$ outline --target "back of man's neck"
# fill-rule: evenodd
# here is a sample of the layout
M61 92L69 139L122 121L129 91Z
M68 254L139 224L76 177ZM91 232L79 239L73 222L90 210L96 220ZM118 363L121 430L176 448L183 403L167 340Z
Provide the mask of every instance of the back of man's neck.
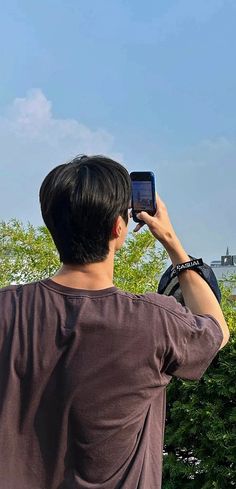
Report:
M67 265L63 264L61 268L51 279L59 284L67 287L88 290L100 290L108 288L113 286L113 264L109 262L105 261L103 262L80 266L78 265Z

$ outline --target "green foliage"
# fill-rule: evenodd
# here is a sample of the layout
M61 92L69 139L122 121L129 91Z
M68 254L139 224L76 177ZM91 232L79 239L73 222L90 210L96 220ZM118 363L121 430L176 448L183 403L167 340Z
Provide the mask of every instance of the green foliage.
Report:
M45 226L35 227L30 224L24 226L19 220L12 220L8 222L0 222L0 288L13 283L23 283L35 281L51 276L57 271L60 266L59 257L51 237ZM167 253L156 249L156 241L149 231L145 231L135 235L132 234L128 237L125 244L116 255L115 260L115 285L125 290L137 293L141 293L147 290L152 291L157 291L158 276L163 269Z
M219 353L202 379L198 382L184 381L173 379L168 388L167 405L167 419L165 439L165 447L163 489L228 489L236 487L236 435L235 431L236 415L236 310L231 298L231 291L221 282L222 307L231 331L231 339L227 346ZM46 228L42 227L25 226L17 220L12 220L8 223L0 222L0 287L13 283L29 282L45 278L54 274L60 265L58 255L53 242ZM115 284L122 289L135 293L157 290L158 276L162 273L166 258L166 252L156 249L156 241L147 230L135 235L130 235L125 244L115 257ZM231 285L236 286L236 277L231 277Z
M232 275L228 278L227 276L227 286L225 285L223 280L220 280L220 285L222 297L221 305L228 325L231 332L235 330L236 326L236 316L235 305L236 303L234 299L232 299L232 289L236 287L236 275Z
M158 277L163 270L167 255L164 250L157 250L156 245L157 242L149 231L144 231L138 234L133 234L128 237L125 244L116 255L115 260L115 270L114 274L115 280L115 285L120 288L129 292L138 294L148 292L156 292L158 284Z
M221 283L222 299L222 307L231 332L230 341L225 348L220 351L203 377L199 382L183 381L174 378L168 387L167 398L167 419L165 437L165 445L163 489L226 489L236 487L236 381L236 309L231 297L231 290ZM235 285L235 278L231 278L231 285Z
M37 227L37 228L29 224L25 227L19 220L12 220L8 222L0 222L0 288L13 283L23 283L30 282L42 279L54 274L60 265L58 255L50 235L45 226Z

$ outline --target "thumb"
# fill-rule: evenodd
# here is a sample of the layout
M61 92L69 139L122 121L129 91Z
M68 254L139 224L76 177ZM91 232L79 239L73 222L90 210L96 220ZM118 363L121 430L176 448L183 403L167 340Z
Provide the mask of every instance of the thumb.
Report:
M148 225L148 226L152 224L153 220L153 217L148 214L147 212L143 211L137 214L138 219L142 220L144 223Z

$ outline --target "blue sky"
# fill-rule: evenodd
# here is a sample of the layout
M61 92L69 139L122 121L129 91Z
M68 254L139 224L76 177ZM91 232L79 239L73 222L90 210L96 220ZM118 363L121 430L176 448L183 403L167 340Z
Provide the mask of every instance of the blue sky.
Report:
M130 171L148 169L156 174L157 190L165 201L177 233L190 254L203 257L206 261L219 258L228 245L232 253L236 254L235 202L236 198L236 70L235 56L236 36L236 0L150 0L146 2L138 0L44 0L40 2L10 0L1 4L0 31L1 48L0 61L0 143L1 147L0 170L0 219L7 220L13 217L39 225L41 221L38 199L38 189L43 178L52 167L79 153L103 153L119 159Z

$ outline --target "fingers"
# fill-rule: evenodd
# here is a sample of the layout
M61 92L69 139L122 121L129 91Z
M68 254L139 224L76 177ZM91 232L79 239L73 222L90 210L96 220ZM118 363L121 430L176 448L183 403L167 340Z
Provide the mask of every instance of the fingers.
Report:
M145 223L138 223L134 230L133 231L133 232L137 232L143 227Z
M157 193L156 194L156 212L155 216L150 216L147 212L143 211L137 214L138 220L139 219L144 222L137 224L133 232L137 232L146 224L147 224L151 231L152 231L157 224L157 219L160 220L164 210L165 213L166 207L166 206Z
M137 215L138 219L142 220L144 223L148 225L148 226L152 224L153 220L153 217L148 214L147 212L143 211L138 214Z
M143 211L139 213L138 212L137 216L142 222L143 223L138 223L134 230L134 232L138 232L146 223L149 227L151 225L153 221L153 217L149 215L149 214L144 211Z
M134 232L138 232L146 223L148 226L152 223L152 219L154 219L147 213L143 211L138 214L137 215L138 219L139 219L144 222L140 223L138 223L134 230Z

